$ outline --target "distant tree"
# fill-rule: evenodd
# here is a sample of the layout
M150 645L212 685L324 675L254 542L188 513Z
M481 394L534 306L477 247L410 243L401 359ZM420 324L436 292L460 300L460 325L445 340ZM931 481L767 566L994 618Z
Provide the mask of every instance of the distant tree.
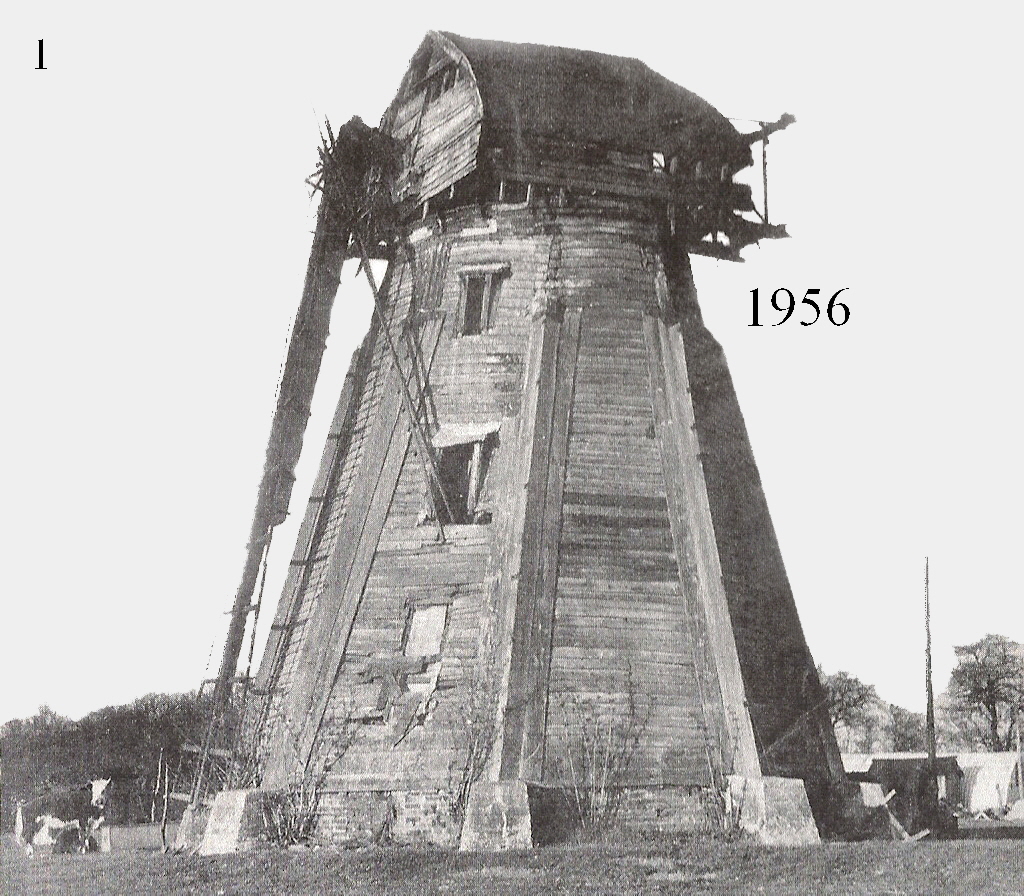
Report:
M927 737L925 715L921 713L916 713L894 704L890 704L888 708L889 721L887 727L891 743L892 750L896 752L914 752L927 750Z
M958 663L951 675L945 701L949 718L966 743L992 751L1010 750L1014 748L1018 717L1024 710L1024 650L1021 645L1001 635L990 634L976 642L954 648Z
M865 683L845 671L828 674L819 666L818 672L826 692L829 715L835 729L841 748L869 752L873 749L878 735L880 719L880 710L884 706L874 686Z
M13 826L15 800L32 798L44 792L78 786L93 777L110 777L114 779L109 821L120 823L148 820L151 791L160 753L175 768L183 743L201 743L208 717L208 703L194 693L170 695L152 694L125 705L97 710L77 722L60 716L45 705L32 718L8 721L0 729L0 751L3 757L3 782L0 817L4 830Z
M826 674L820 666L818 670L827 695L829 715L833 724L841 722L851 725L858 724L872 705L880 701L875 687L864 683L854 676L844 671L839 671L833 674Z

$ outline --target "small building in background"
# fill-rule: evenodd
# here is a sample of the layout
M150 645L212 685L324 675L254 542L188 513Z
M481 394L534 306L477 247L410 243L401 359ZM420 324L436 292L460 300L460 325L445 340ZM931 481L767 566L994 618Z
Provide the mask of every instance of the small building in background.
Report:
M960 753L956 757L964 775L964 791L963 808L970 813L991 812L1001 816L1021 798L1020 765L1018 753L1012 752Z

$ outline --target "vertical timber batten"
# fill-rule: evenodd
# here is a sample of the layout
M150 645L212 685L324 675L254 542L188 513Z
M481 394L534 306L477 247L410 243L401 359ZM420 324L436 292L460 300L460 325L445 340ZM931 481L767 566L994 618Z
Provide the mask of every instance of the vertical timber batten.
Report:
M675 519L692 535L694 574L692 584L696 586L701 612L702 632L706 631L721 696L725 738L722 743L721 766L722 774L739 774L756 777L762 772L748 710L740 663L734 637L705 480L693 406L691 400L685 350L679 323L668 324L656 318L648 329L649 339L658 341L652 352L660 367L655 375L665 380L666 422L670 422L674 438L670 443L678 478L668 473L674 499L686 510L688 520ZM664 268L659 264L655 276L661 307L671 306ZM688 260L683 257L681 289L693 296L695 292Z
M528 482L521 571L516 594L516 606L500 775L502 780L541 780L544 763L544 733L547 702L553 620L557 585L558 556L567 442L582 310L557 307L544 314L541 357L541 376L538 387L532 457Z

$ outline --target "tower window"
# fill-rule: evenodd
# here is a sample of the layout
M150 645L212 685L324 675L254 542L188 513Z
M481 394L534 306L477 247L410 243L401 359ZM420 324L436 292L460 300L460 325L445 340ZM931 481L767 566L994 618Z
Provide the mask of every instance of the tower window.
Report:
M505 203L520 204L527 202L529 198L529 185L525 182L514 180L502 180L500 200Z
M485 295L489 297L491 283L488 275L478 274L466 277L465 294L465 306L462 331L464 335L477 335L487 328L487 324L485 312Z
M463 269L460 273L462 280L462 292L460 314L460 335L466 336L483 334L492 327L495 319L503 280L509 272L509 266L505 264L498 264Z
M456 426L442 427L434 438L438 477L431 487L431 505L438 521L443 525L486 524L491 522L492 515L483 498L497 426L493 422L482 426Z
M485 524L491 522L491 513L480 508L478 504L483 476L485 475L488 457L483 441L448 446L437 451L437 462L439 481L434 487L434 504L439 521L443 524Z

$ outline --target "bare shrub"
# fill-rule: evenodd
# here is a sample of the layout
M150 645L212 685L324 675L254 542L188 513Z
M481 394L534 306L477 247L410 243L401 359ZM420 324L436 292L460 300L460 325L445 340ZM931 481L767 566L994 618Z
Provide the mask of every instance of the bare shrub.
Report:
M461 696L454 701L451 710L451 722L464 750L464 761L452 769L451 782L452 799L451 814L460 825L464 819L471 788L482 776L492 752L498 731L499 682L492 664L477 663L460 684Z
M568 791L570 802L584 831L594 835L609 827L617 817L634 762L653 710L653 699L639 693L630 667L627 672L625 700L601 700L573 695L564 702L562 707L566 730L556 764Z
M339 726L321 733L316 745L302 769L293 773L287 787L267 795L263 801L264 831L267 841L283 847L308 843L315 832L320 802L329 774L341 760L356 738L358 725L347 719Z

